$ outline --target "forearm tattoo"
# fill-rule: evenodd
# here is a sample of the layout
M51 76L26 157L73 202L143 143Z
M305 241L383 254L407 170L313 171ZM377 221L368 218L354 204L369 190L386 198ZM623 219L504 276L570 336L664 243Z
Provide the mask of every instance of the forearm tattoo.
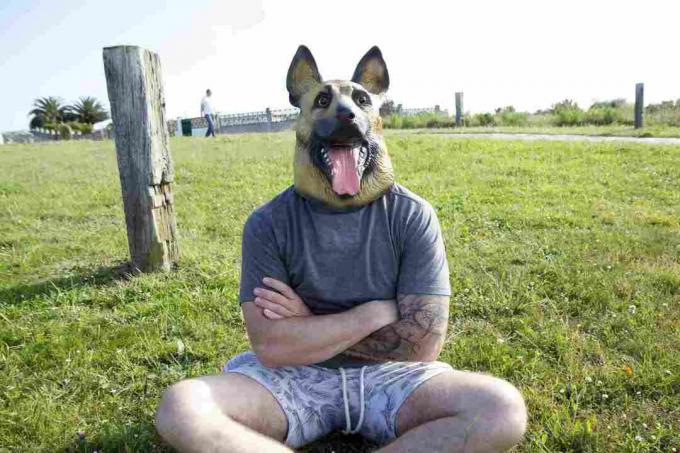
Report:
M445 296L423 295L398 295L397 300L401 317L400 321L378 330L350 348L345 353L354 357L377 360L422 361L436 360L444 341L448 324L449 304L449 298Z

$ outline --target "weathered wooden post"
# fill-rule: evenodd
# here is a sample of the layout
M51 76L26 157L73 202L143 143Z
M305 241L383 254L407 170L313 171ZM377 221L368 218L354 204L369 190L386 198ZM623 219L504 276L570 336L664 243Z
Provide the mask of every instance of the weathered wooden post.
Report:
M172 189L173 169L170 153L159 55L136 46L117 46L103 48L103 59L115 136L115 142L132 266L133 270L145 272L169 269L179 256Z
M635 125L635 129L640 129L643 125L643 120L644 98L644 83L637 83L635 87L635 117L634 121Z
M462 126L463 106L463 92L455 92L455 123L458 127Z

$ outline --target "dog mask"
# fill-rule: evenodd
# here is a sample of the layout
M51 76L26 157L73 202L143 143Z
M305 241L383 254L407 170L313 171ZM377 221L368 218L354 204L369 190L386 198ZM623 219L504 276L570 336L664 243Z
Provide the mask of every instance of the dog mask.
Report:
M294 167L294 182L296 190L304 196L316 199L331 207L340 209L366 205L383 195L394 182L392 166L382 135L382 122L379 111L389 85L389 75L379 47L372 47L358 63L351 81L338 80L322 81L313 56L307 47L300 45L291 63L287 77L287 87L291 104L301 109L296 128L296 149Z

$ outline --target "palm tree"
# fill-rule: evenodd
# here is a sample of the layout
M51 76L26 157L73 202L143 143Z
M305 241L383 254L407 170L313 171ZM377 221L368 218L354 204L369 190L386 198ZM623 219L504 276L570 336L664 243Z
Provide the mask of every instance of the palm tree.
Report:
M76 103L69 107L75 118L75 120L84 124L93 124L108 119L109 115L107 111L97 99L93 97L81 97Z
M58 124L62 122L69 111L69 107L62 104L62 100L59 98L51 96L36 99L33 104L34 108L28 113L33 116L30 121L29 127L32 129L35 128L42 127L47 124Z

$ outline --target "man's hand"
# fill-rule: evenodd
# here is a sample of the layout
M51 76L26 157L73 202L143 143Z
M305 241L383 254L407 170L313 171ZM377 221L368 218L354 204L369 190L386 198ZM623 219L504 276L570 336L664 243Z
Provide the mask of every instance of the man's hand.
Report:
M299 317L314 316L301 298L295 293L293 289L281 281L271 278L264 278L263 283L276 291L263 288L255 288L254 293L256 297L254 301L255 305L262 309L264 316L271 320L276 320L294 317ZM390 324L399 320L399 311L396 301L392 300L377 300L364 303L368 315L384 324Z
M256 297L254 301L255 305L262 309L265 317L272 320L282 319L292 317L304 317L313 315L302 299L286 284L276 279L264 277L263 284L274 290L263 288L255 288L253 292Z

